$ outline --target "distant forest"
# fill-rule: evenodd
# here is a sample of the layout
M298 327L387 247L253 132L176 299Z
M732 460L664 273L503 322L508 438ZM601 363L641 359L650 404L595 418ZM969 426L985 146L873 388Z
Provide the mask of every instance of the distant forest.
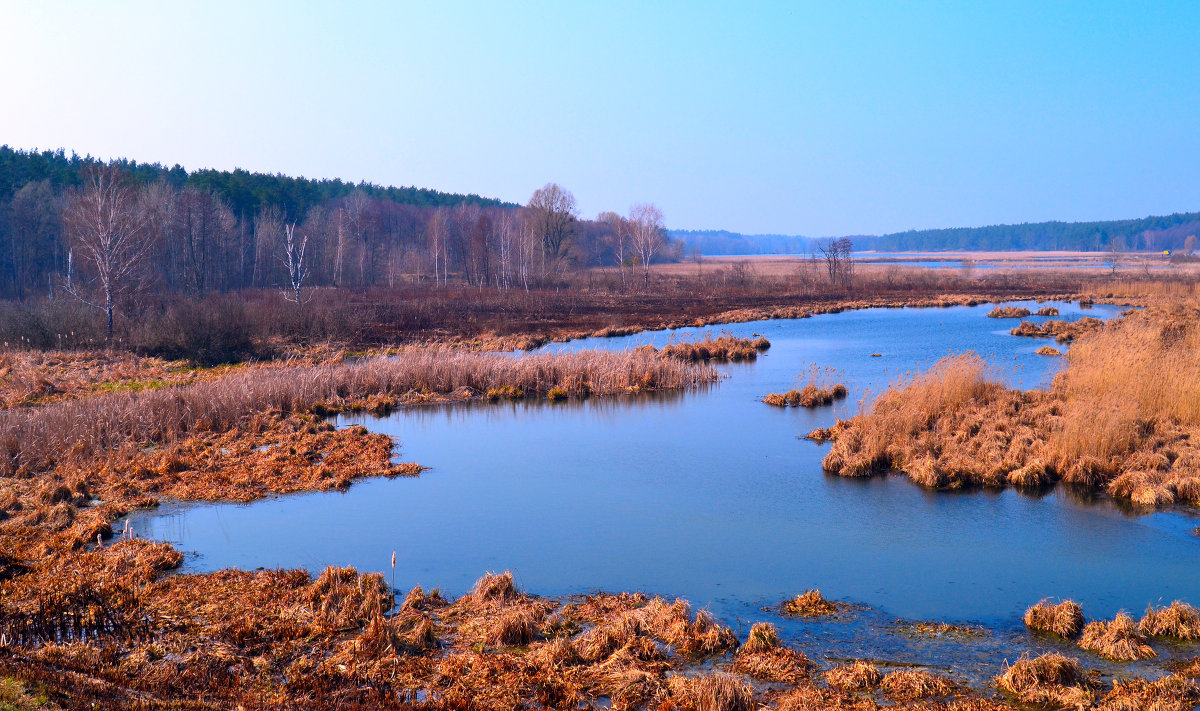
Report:
M1049 222L967 228L916 230L879 236L851 236L855 250L896 251L1104 251L1114 246L1123 251L1156 251L1181 249L1189 236L1200 235L1200 213L1183 213L1166 216L1126 220L1087 222ZM675 230L670 233L684 242L684 250L699 248L703 254L716 255L792 253L800 254L814 251L825 240L795 236L773 235L745 235L724 231L689 231Z
M121 286L193 295L260 287L329 286L357 289L426 281L512 288L549 285L571 270L595 265L632 266L676 256L661 225L661 212L643 209L627 217L606 212L596 221L579 219L573 194L549 183L522 206L476 195L451 194L428 189L309 179L245 171L194 170L126 160L107 162L62 151L21 151L3 145L0 149L0 299L49 298L69 287L81 294L114 267L98 262L95 240L104 236L84 216L99 173L111 176L116 189L107 199L121 203L121 227L131 232L130 242L105 246L114 258L137 261Z

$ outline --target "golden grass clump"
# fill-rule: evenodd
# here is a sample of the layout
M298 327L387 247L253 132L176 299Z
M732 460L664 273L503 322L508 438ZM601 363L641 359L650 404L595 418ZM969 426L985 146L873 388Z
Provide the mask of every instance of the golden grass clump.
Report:
M713 337L709 334L704 340L683 342L669 344L657 352L663 357L688 362L710 361L715 362L738 362L755 360L759 352L768 349L770 344L766 338L749 339L730 336Z
M1051 633L1067 640L1078 636L1083 628L1084 620L1081 607L1072 600L1065 600L1056 604L1047 599L1043 599L1025 611L1024 620L1027 627L1035 631Z
M986 315L990 318L1004 319L1007 318L1023 318L1031 315L1031 311L1027 308L1021 307L1007 306L1005 307L996 307Z
M856 661L852 663L837 666L825 672L824 676L829 686L842 691L866 691L878 687L883 679L882 673L872 664L861 661Z
M1035 351L1035 354L1046 356L1061 356L1062 352L1051 346L1047 345L1039 348Z
M1080 647L1115 661L1136 661L1149 659L1158 655L1145 641L1145 637L1138 631L1138 625L1126 613L1119 613L1112 621L1093 621L1084 627L1078 643Z
M780 642L775 626L769 623L756 623L750 630L746 641L739 649L739 653L746 653L750 654L768 651L780 647Z
M668 687L672 701L682 708L694 709L696 711L755 711L753 690L733 675L720 672L698 677L671 676L668 680Z
M795 617L818 617L834 615L846 609L847 604L825 599L817 589L810 589L783 603L781 610L784 615Z
M519 596L511 571L506 571L500 574L488 573L476 581L470 594L472 599L479 602L490 601L509 601L515 599Z
M731 671L746 675L757 680L775 683L797 684L807 677L814 664L800 652L782 646L774 626L769 623L758 623L753 625L744 644L738 648Z
M1060 311L1057 307L1047 306L1048 307L1043 307L1037 310L1034 315L1041 316L1056 316L1060 315Z
M1200 640L1200 612L1195 607L1177 600L1164 607L1149 607L1138 625L1138 632L1148 637L1167 637L1183 640Z
M798 390L794 389L782 394L774 393L769 394L762 399L764 403L780 407L801 407L812 408L832 404L835 400L844 399L848 393L846 386L841 382L829 388L821 388L813 384L809 384Z
M1070 343L1083 334L1100 329L1104 324L1102 320L1092 317L1084 317L1075 321L1049 320L1039 323L1024 321L1010 331L1013 336L1035 337L1053 337L1060 343Z
M956 692L956 687L950 680L919 670L898 670L886 674L879 683L883 694L889 698L900 701L911 701L948 696Z
M1081 708L1089 705L1094 697L1091 680L1077 660L1057 653L1048 653L1031 659L1025 654L993 680L1000 689L1011 694L1023 703L1054 708Z
M1200 686L1195 681L1176 674L1172 674L1153 681L1139 678L1114 679L1113 688L1100 702L1099 707L1107 711L1192 711L1200 705Z

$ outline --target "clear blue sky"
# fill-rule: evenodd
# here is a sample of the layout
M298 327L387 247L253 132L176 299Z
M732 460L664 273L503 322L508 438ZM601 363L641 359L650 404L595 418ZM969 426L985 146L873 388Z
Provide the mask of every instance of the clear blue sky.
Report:
M505 6L500 3L7 2L0 6L0 143L199 167L234 168L473 192L519 202L548 180L573 190L585 215L656 201L671 227L823 235L1045 220L1107 219L1200 210L1200 2L1000 2L554 3Z

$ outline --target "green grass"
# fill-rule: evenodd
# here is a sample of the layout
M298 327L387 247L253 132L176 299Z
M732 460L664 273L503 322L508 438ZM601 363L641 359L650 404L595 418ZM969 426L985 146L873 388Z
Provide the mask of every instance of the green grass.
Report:
M60 707L51 703L48 696L44 691L32 688L16 678L8 677L0 677L0 711L22 711L56 709Z

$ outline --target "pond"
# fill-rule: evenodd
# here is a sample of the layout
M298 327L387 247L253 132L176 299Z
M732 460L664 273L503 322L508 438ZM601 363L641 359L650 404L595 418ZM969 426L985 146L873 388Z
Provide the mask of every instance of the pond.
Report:
M1200 540L1189 533L1199 522L1189 510L1137 515L1105 499L1087 501L1062 488L1037 497L1010 490L942 493L925 490L900 477L849 480L825 474L819 463L828 449L799 436L859 411L861 401L904 374L925 368L947 354L974 350L992 364L998 377L1023 388L1045 387L1062 360L1033 354L1046 340L1014 337L1007 332L1019 321L987 319L988 305L934 309L870 309L818 316L552 344L545 349L625 348L699 338L704 332L767 335L773 346L754 363L721 366L728 378L702 391L561 403L527 402L405 408L387 417L343 416L338 425L359 424L397 438L397 458L432 467L416 479L364 480L343 493L298 494L246 504L172 504L130 516L135 533L169 541L187 553L186 570L207 571L229 567L303 567L315 572L334 564L388 572L392 550L397 552L396 586L402 590L417 584L459 596L484 572L512 569L521 588L542 595L635 590L687 599L743 631L748 623L768 619L809 656L895 658L981 670L1024 649L1055 646L1027 635L1019 619L1025 608L1045 596L1074 598L1092 618L1180 598L1200 603ZM765 394L790 389L812 366L836 369L827 379L846 383L851 396L832 407L780 409L759 402ZM870 606L843 622L789 622L763 609L814 586L828 597ZM991 634L965 647L950 647L895 633L896 618L965 621L985 625ZM1118 306L1057 303L1064 318L1117 316Z

